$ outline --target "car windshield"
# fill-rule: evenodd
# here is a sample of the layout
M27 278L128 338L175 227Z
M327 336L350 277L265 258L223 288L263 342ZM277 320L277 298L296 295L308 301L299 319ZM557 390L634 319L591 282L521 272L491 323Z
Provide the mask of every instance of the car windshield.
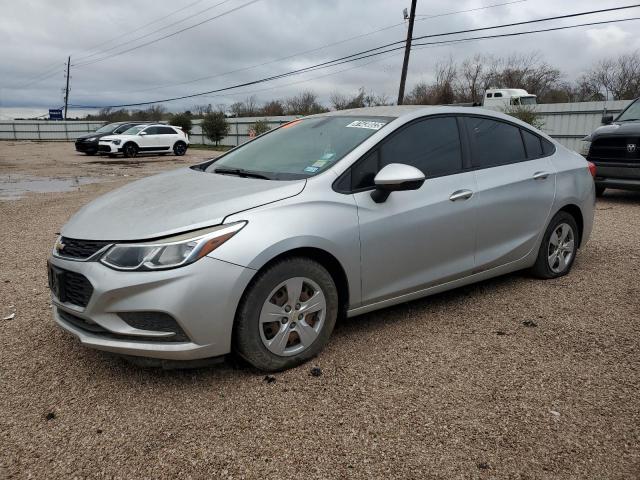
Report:
M147 126L143 125L138 125L140 126L135 126L130 128L121 134L126 135L135 135L145 128Z
M521 105L536 105L536 97L534 96L526 96L520 98Z
M640 120L640 99L638 99L630 105L618 118L616 121L620 122L629 121L635 121Z
M361 143L389 123L393 119L388 117L330 116L319 117L295 120L226 154L206 168L206 172L212 172L263 177L281 180L305 178L318 174L332 166Z
M115 134L119 134L124 132L130 128L131 128L131 125L129 124L125 124L116 128L113 132Z
M96 130L95 133L107 133L111 132L116 128L118 124L108 124Z

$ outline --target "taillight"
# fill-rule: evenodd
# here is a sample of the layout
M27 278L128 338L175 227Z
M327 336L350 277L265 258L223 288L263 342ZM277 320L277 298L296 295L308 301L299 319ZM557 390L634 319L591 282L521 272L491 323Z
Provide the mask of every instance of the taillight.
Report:
M588 161L588 168L590 173L595 180L596 175L596 171L597 169L595 164L591 162Z

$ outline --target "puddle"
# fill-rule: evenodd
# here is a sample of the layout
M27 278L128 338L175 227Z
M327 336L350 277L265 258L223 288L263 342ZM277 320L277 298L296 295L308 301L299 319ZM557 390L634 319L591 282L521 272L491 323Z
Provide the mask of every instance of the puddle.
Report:
M81 185L100 182L99 178L89 177L57 178L19 175L0 175L0 201L8 201L21 199L28 193L51 193L77 191Z

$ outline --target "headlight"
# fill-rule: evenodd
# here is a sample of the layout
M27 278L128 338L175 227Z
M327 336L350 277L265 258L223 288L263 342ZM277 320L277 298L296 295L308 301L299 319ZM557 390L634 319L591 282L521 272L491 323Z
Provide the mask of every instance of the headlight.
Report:
M96 138L98 137L93 137L86 139L87 140L85 141L92 142L98 139Z
M100 260L103 264L118 270L155 270L175 268L192 263L214 250L233 236L245 226L247 222L239 222L231 224L222 225L185 234L154 242L135 244L117 244L113 246L104 254Z
M122 141L118 139L116 140L112 140L112 143L116 145L119 145L121 142Z
M592 137L588 136L582 139L581 143L580 154L584 156L588 156L591 144L591 138Z

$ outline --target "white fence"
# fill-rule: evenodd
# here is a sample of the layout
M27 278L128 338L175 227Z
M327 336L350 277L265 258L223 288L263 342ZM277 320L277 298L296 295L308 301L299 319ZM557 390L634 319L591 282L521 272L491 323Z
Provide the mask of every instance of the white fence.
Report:
M591 102L548 104L537 105L536 109L543 124L542 130L569 148L579 151L580 139L591 132L600 125L601 118L604 113L616 115L628 105L631 101L610 101L606 102ZM105 123L103 122L67 121L0 121L0 140L73 140L79 136L93 131ZM230 127L228 135L219 144L237 146L250 139L249 132L257 120L266 120L270 129L296 118L295 116L275 116L273 117L252 117L227 119ZM199 120L195 120L190 136L191 143L212 144L202 133Z
M14 121L0 121L0 140L72 141L78 137L94 131L106 123L102 121L78 121L16 120ZM273 117L259 117L231 118L227 119L229 126L229 133L219 144L235 146L244 143L250 138L249 132L257 120L266 120L270 129L297 118L296 116L275 116ZM191 143L213 144L203 134L200 126L201 120L194 120L190 138Z

